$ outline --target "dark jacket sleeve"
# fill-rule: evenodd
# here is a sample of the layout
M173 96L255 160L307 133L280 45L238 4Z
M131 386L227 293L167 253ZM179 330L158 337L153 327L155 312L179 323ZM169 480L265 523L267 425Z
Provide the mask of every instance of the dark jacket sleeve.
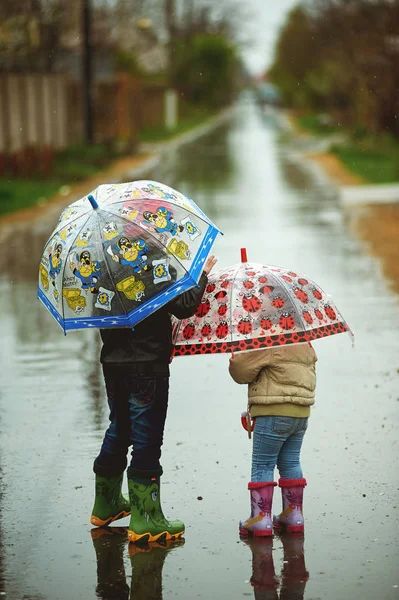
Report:
M202 299L208 279L206 274L202 272L198 285L177 297L169 303L166 306L167 311L179 319L184 319L193 316Z

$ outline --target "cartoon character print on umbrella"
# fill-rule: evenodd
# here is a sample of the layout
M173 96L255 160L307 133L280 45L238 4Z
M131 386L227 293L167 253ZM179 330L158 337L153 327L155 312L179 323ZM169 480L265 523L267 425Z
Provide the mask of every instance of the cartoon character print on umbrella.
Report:
M245 311L249 313L254 313L259 311L262 307L262 303L260 299L252 293L249 293L245 294L242 300L242 306Z
M205 338L210 338L210 337L212 333L212 328L210 323L206 322L201 329L201 335Z
M325 304L325 305L324 309L325 313L330 320L332 320L332 321L337 319L337 316L335 311L330 304Z
M254 284L251 280L247 279L243 281L243 286L246 290L250 290L254 288Z
M205 290L207 294L209 294L213 292L216 288L216 285L213 283L211 283L206 286L206 290Z
M220 304L217 312L220 317L222 317L227 314L228 307L226 303L222 304Z
M177 200L178 198L177 194L173 192L152 183L148 183L147 186L142 188L142 191L152 196L163 199L168 200Z
M101 276L100 263L92 260L90 252L88 250L84 250L80 255L76 254L77 265L72 260L69 264L71 270L73 274L76 277L81 280L81 288L87 292L87 290L94 294L98 294L98 289L96 286L98 280Z
M248 317L243 317L238 321L237 326L237 330L240 334L244 335L248 335L252 333L253 327L253 325L251 317L247 316Z
M192 339L195 333L195 326L193 322L189 322L184 328L182 332L182 335L185 340L189 340Z
M268 315L264 316L262 316L260 320L260 327L263 329L261 330L270 331L270 333L275 333L276 331L274 327L272 318Z
M311 289L314 297L318 300L322 300L322 294L320 290L315 287Z
M209 313L210 309L210 303L209 299L205 298L203 298L200 303L195 313L195 316L199 318L203 318L204 317Z
M53 250L51 245L49 251L49 277L51 282L54 287L56 287L55 282L56 278L60 274L62 266L62 262L61 255L63 247L61 243L58 243Z
M285 302L283 298L279 295L272 297L272 305L274 308L281 309L285 306Z
M167 232L174 236L179 232L183 231L184 227L183 225L178 225L173 217L173 212L165 207L161 206L157 208L156 213L149 211L143 211L143 217L144 221L151 225L155 228L156 232L161 233Z
M267 294L272 292L275 288L275 287L268 284L267 285L263 285L259 290L260 293L263 294Z
M131 266L134 272L139 273L143 270L148 270L147 260L148 260L147 254L150 250L143 239L139 238L132 241L127 236L121 236L116 245L108 247L107 251L115 262L121 262L121 264Z
M214 297L219 305L225 303L225 298L226 300L227 292L224 290L220 290L222 291L218 291L214 296Z
M307 304L309 302L309 298L307 293L301 288L297 286L294 286L293 289L295 295L303 304Z
M310 325L313 323L313 318L311 314L308 310L304 310L302 313L302 315L306 323Z
M289 330L294 328L295 326L295 321L291 313L287 312L283 312L279 318L279 319L278 323L281 329L285 330Z
M216 328L216 336L218 339L222 339L226 338L229 332L229 328L227 322L222 320Z

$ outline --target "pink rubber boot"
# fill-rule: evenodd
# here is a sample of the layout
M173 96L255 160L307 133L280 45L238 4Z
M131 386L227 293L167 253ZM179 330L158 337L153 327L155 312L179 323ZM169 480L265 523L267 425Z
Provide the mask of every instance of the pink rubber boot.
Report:
M273 516L273 526L276 530L283 529L287 530L289 532L304 532L304 520L302 511L303 497L303 490L307 483L305 478L301 478L299 479L279 479L279 485L282 490L282 504L283 511L277 516Z
M245 521L240 521L239 529L240 535L245 536L252 535L258 537L269 536L273 535L273 525L271 517L271 510L274 488L278 483L271 481L269 482L249 482L248 487L251 497L251 516Z

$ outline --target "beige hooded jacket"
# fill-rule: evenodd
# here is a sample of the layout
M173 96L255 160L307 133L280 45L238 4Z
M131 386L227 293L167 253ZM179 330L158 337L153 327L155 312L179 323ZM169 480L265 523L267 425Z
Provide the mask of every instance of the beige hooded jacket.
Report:
M299 344L295 345L282 346L237 354L230 359L229 368L230 375L238 384L248 384L248 403L251 416L271 415L301 417L307 417L310 413L310 406L314 404L315 398L316 376L315 364L318 359L314 350L309 344Z

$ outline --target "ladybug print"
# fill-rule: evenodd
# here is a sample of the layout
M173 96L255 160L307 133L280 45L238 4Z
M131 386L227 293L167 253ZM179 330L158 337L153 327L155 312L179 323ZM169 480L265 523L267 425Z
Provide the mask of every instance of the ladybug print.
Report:
M262 303L259 298L253 295L248 295L243 298L242 302L242 306L245 311L249 313L254 313L260 310L262 306Z
M222 290L218 292L214 296L218 303L224 303L227 293L225 290Z
M298 280L298 284L302 286L304 286L308 284L308 280L304 278L299 278Z
M312 291L313 295L317 300L321 300L322 298L322 293L317 288L313 288Z
M279 309L283 308L285 306L285 302L283 298L280 296L275 296L272 300L272 306Z
M205 317L209 312L210 310L210 303L209 299L202 299L200 304L199 304L195 313L195 316L199 318Z
M209 323L205 323L201 330L201 334L202 336L207 338L211 336L212 330L211 326Z
M227 312L227 308L228 310L227 304L221 304L218 309L218 315L220 316L224 316Z
M221 287L225 289L229 287L231 285L231 281L227 280L225 280L221 283Z
M307 324L311 325L313 322L313 318L309 311L306 311L306 310L302 312L303 317Z
M323 320L323 316L322 312L318 309L315 309L314 312L316 317L321 321Z
M216 336L218 339L222 339L226 337L228 334L229 330L228 325L226 321L221 321L217 327L216 330Z
M290 272L289 270L288 275L292 277L297 277L297 274L295 272L291 271Z
M224 274L220 275L220 279L226 279L228 277L228 273L222 273Z
M336 320L337 316L335 310L328 304L326 304L325 307L325 313L330 320Z
M291 313L285 312L283 312L280 317L278 323L281 328L285 330L288 330L293 329L295 325L295 321Z
M275 289L274 286L268 285L263 285L259 290L260 293L265 294L270 293Z
M303 303L306 304L309 302L309 298L307 293L302 289L298 287L294 287L293 289L296 297Z
M256 272L252 270L247 270L246 272L247 276L252 277L254 277L256 274Z
M286 275L282 275L281 278L282 279L288 282L292 282L292 278Z
M251 319L249 317L245 317L241 319L240 320L237 325L237 329L239 333L245 335L249 335L252 331L253 327Z
M244 280L243 283L244 288L250 290L248 289L252 289L254 287L254 283L248 279L246 280Z
M262 329L267 330L271 329L273 327L273 323L270 317L262 317L260 321L260 325Z
M210 294L211 293L215 290L216 286L214 283L209 283L206 287L206 293Z
M193 323L190 323L186 325L183 330L182 335L185 340L189 340L192 339L195 333L195 328Z
M258 278L259 283L263 284L268 282L268 277L264 275L263 275Z

